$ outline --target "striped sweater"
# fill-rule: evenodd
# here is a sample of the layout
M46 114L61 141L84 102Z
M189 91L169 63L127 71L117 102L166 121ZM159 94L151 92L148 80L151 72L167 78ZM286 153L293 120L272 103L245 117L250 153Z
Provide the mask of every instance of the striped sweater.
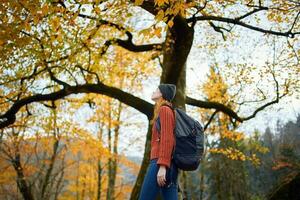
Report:
M159 108L159 112L161 127L161 132L159 133L158 132L157 128L155 127L155 123L153 123L152 130L151 147L150 160L158 157L157 164L163 165L169 168L170 168L171 159L173 147L175 143L175 140L173 132L175 124L175 118L172 109L167 106L162 106ZM157 135L160 134L160 142L159 139L159 135Z

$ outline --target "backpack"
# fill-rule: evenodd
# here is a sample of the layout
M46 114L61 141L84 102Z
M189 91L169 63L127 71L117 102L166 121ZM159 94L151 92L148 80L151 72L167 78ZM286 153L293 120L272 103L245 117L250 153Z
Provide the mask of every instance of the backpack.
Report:
M204 139L205 139L203 126L196 120L190 116L183 110L179 108L174 108L167 104L163 104L171 108L174 113L175 117L175 126L174 131L175 139L175 143L174 147L172 151L172 159L178 168L184 171L193 171L197 169L203 157L204 145L205 144ZM159 115L155 123L157 129L160 135L160 121Z

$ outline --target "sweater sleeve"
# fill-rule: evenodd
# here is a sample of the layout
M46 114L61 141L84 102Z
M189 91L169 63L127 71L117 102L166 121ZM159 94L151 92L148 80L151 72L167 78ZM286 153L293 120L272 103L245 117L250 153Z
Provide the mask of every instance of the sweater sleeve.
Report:
M157 164L164 165L169 168L170 168L171 159L173 147L175 140L173 131L174 129L174 114L171 108L170 108L166 106L161 106L160 109L159 113L161 125L160 139L159 148L159 153L158 157Z

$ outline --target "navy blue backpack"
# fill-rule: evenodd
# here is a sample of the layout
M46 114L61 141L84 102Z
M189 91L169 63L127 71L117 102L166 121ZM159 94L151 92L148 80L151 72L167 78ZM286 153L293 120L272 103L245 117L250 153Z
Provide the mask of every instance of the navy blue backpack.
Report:
M196 120L190 116L183 110L179 108L174 108L170 105L164 104L166 106L170 107L173 111L175 115L175 126L174 131L175 141L175 145L172 152L172 159L178 168L184 171L193 171L197 169L203 156L204 146L205 145L204 138L205 140L203 126ZM158 115L158 117L155 124L158 131L160 134L160 120Z

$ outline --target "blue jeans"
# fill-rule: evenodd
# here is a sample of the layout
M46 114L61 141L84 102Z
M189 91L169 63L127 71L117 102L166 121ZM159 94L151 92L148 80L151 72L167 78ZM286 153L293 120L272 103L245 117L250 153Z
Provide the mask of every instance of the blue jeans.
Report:
M146 173L141 190L139 198L139 200L155 200L159 192L161 194L164 200L177 200L178 198L177 194L178 183L177 179L178 175L178 169L175 164L171 160L170 168L167 168L166 173L166 181L164 186L159 186L157 180L157 174L159 169L159 165L157 163L157 158L150 160L150 163L147 169Z

